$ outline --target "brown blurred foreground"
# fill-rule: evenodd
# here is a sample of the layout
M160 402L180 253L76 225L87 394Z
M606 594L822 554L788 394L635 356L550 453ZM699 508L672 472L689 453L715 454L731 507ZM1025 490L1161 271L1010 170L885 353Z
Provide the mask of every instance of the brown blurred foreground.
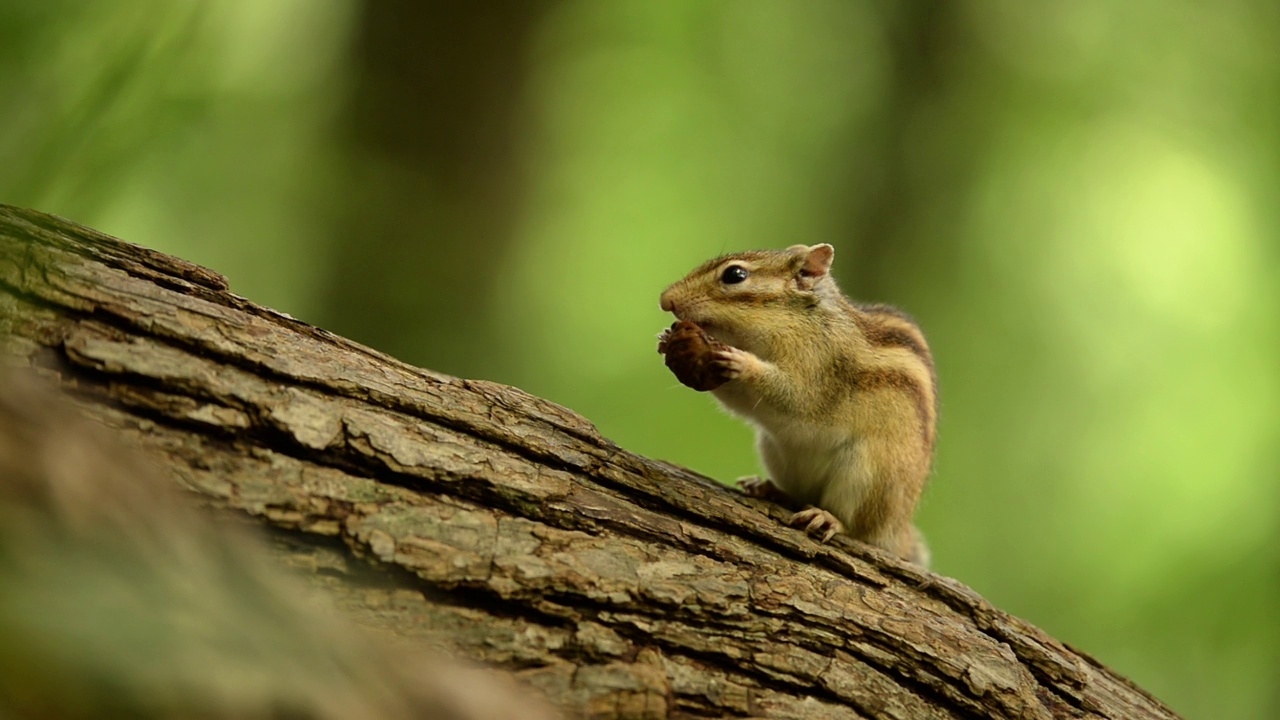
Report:
M70 403L37 385L26 372L0 371L0 718L327 718L500 720L508 718L549 719L556 715L500 672L465 668L446 658L429 656L370 634L321 609L284 570L268 561L257 539L196 509L150 466L102 428L78 416Z

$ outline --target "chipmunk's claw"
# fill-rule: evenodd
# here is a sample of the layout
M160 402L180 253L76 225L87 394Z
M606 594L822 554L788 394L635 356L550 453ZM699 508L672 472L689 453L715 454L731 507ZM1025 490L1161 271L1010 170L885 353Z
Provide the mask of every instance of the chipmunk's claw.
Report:
M757 476L747 476L736 479L736 485L746 496L785 504L790 498L769 479Z
M758 373L760 361L754 354L731 346L723 346L715 349L712 353L711 363L719 371L720 377L730 381Z
M838 533L844 532L844 527L840 520L827 511L816 507L809 507L794 514L788 523L794 527L804 526L804 531L808 534L815 537L822 543L826 543Z

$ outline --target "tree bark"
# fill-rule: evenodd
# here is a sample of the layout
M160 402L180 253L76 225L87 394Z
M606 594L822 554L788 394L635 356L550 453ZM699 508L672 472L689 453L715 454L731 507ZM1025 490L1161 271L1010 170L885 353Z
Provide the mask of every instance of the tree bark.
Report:
M419 369L234 295L219 274L48 215L0 205L0 332L8 352L54 376L87 412L160 460L175 480L214 506L243 514L270 528L278 552L359 621L513 673L571 715L626 718L719 717L824 718L1173 718L1173 711L1104 665L991 605L958 581L932 574L841 536L825 547L783 524L783 509L742 496L688 470L627 453L571 411L513 388Z

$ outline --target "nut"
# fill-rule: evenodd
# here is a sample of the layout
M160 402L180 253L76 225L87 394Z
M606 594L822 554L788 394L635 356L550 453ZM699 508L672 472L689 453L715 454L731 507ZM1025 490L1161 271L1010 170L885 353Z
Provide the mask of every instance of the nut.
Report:
M660 338L658 352L664 355L665 364L681 383L697 391L710 391L723 385L729 379L723 376L723 371L714 361L714 350L727 346L711 338L698 324L687 321L677 321Z

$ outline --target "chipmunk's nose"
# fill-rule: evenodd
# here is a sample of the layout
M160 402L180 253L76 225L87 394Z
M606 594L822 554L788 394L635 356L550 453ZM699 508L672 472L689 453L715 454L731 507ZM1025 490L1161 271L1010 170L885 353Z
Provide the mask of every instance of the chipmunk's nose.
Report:
M670 296L670 291L665 291L660 298L660 306L663 311L675 313L675 305L674 301Z

